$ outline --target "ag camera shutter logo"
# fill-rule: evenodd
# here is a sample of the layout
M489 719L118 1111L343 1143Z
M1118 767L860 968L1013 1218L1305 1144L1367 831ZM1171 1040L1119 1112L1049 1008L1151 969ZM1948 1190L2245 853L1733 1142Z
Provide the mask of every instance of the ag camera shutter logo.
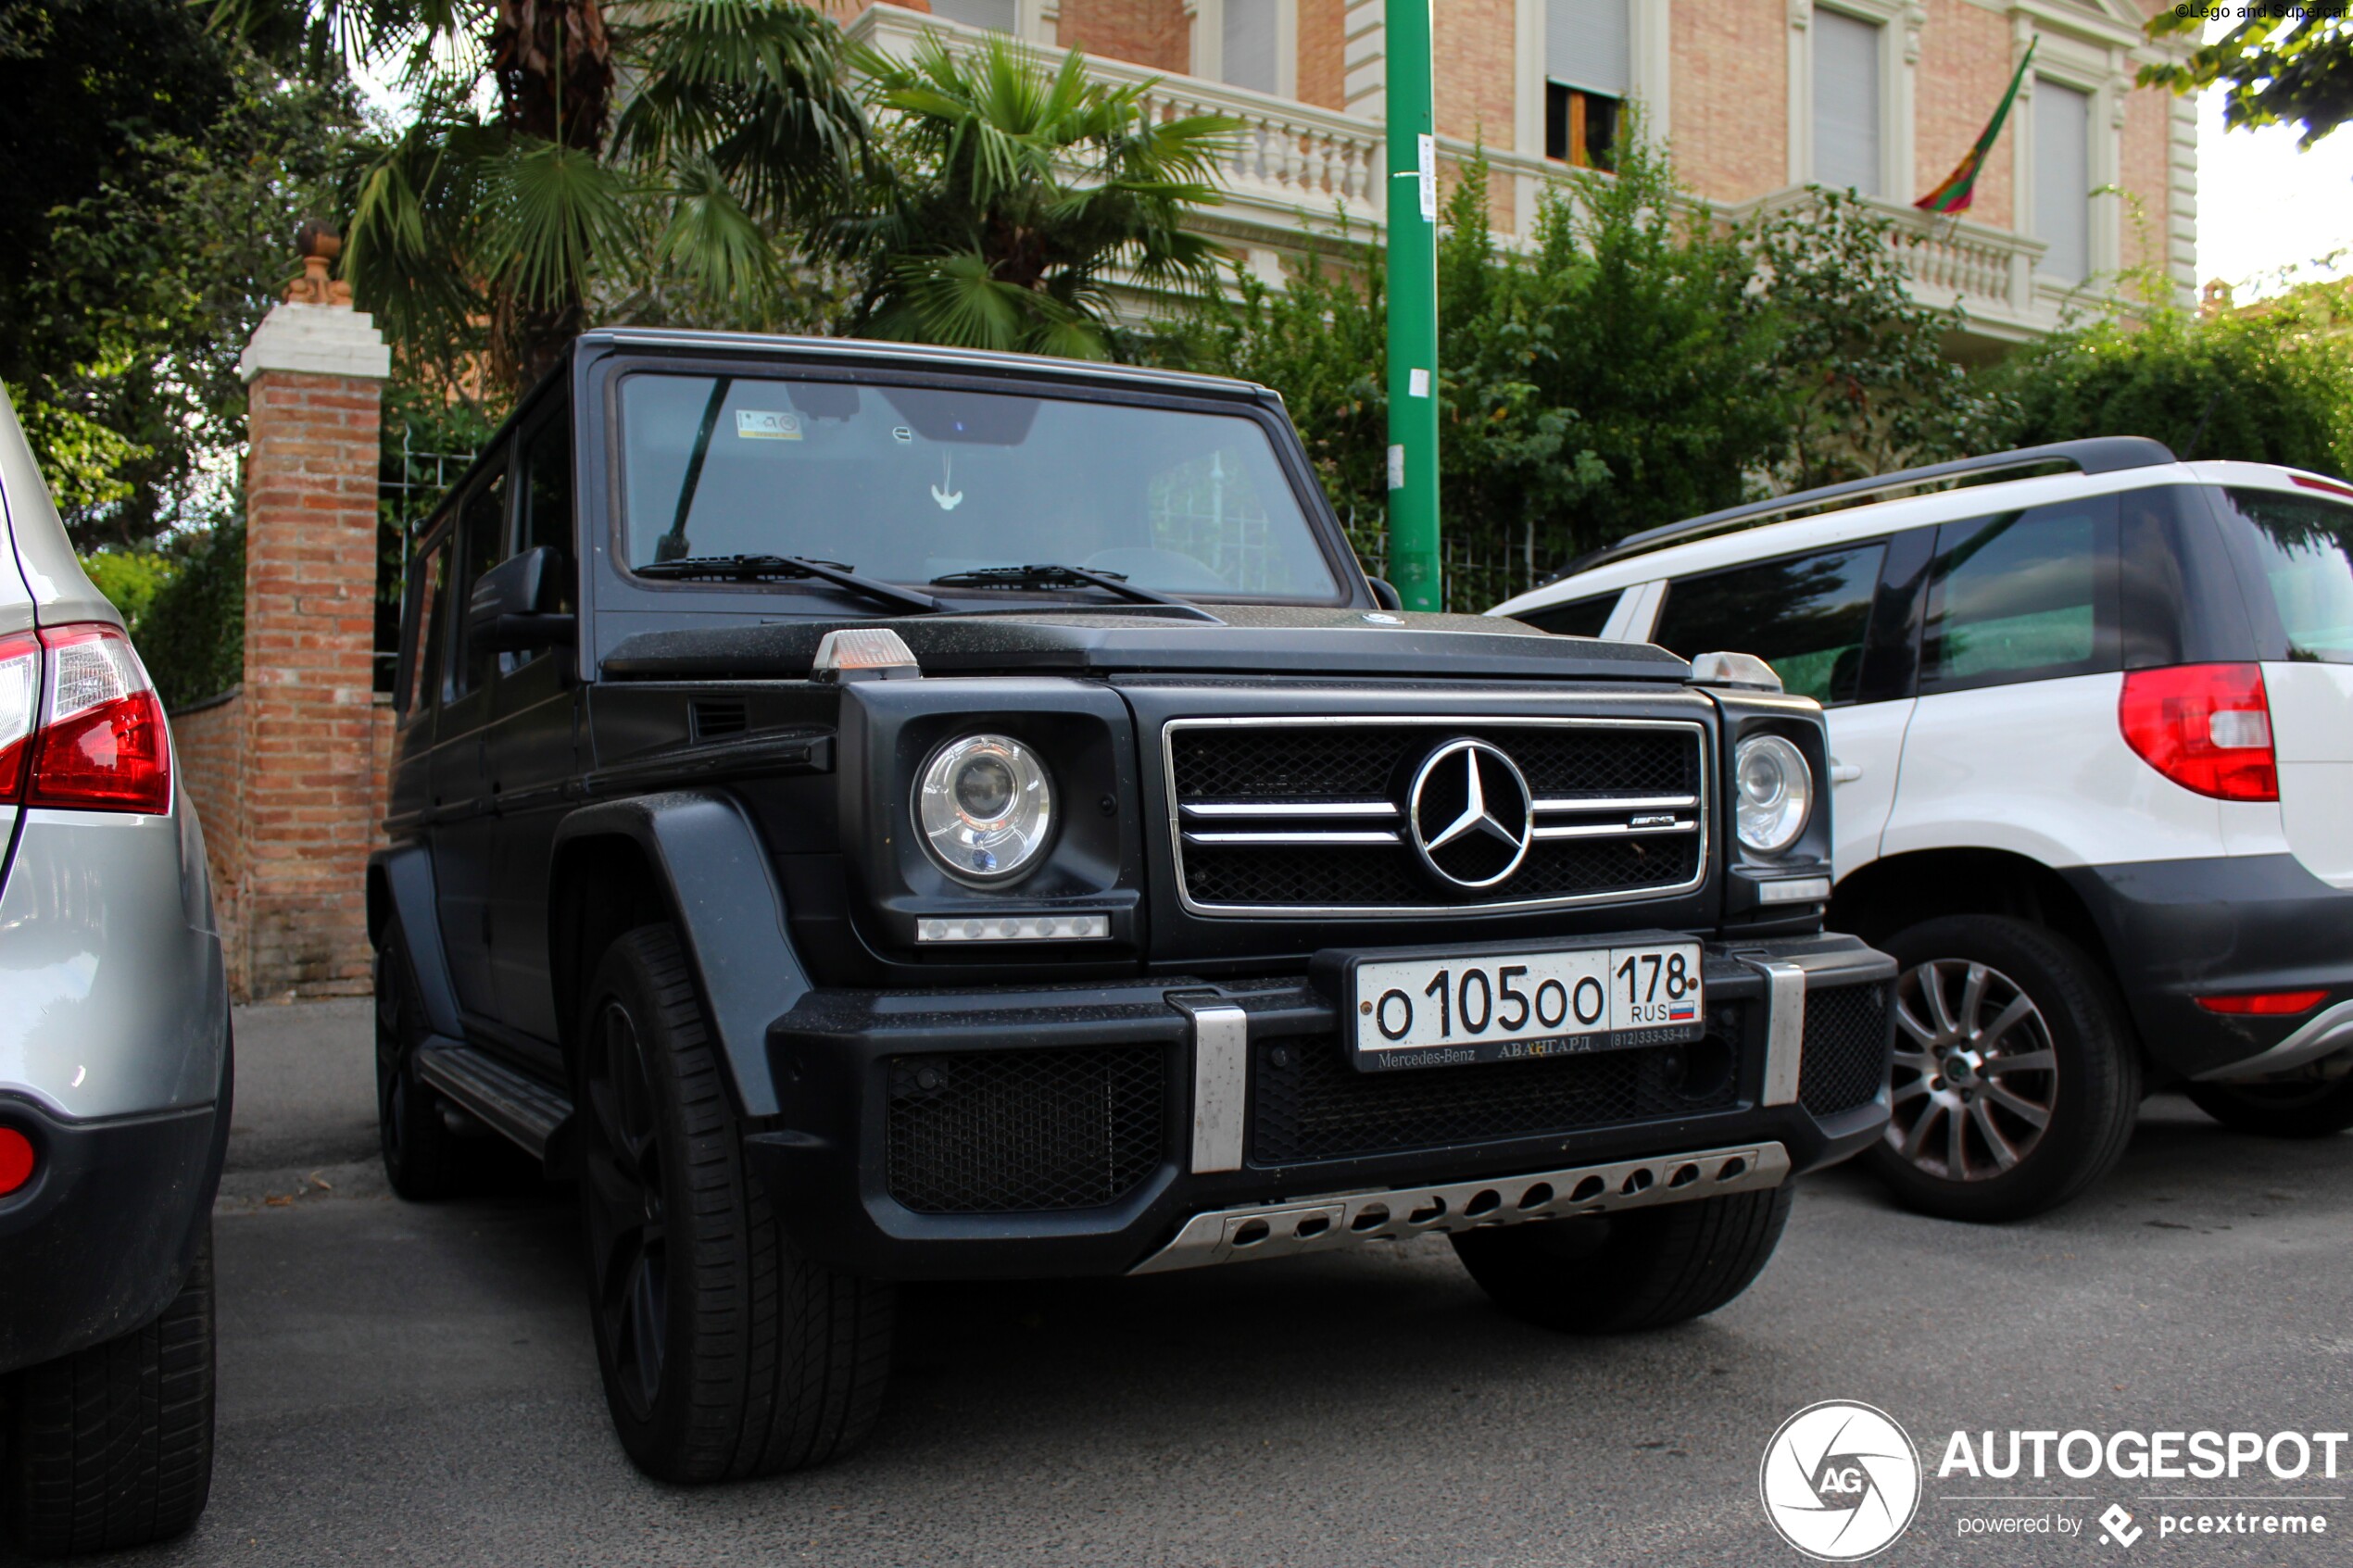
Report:
M1759 1472L1760 1497L1768 1519L1784 1540L1805 1555L1823 1562L1853 1562L1872 1556L1895 1541L1911 1524L1920 1499L1922 1470L1911 1439L1894 1419L1873 1406L1831 1399L1807 1407L1785 1421L1768 1442Z

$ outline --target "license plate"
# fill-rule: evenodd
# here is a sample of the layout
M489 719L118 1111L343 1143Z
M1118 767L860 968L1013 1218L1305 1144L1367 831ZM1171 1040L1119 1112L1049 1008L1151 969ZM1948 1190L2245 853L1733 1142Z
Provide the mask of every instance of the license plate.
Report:
M1705 1035L1700 947L1695 943L1655 943L1560 951L1355 960L1347 1001L1354 1065L1364 1071L1429 1067L1624 1049L1695 1041Z

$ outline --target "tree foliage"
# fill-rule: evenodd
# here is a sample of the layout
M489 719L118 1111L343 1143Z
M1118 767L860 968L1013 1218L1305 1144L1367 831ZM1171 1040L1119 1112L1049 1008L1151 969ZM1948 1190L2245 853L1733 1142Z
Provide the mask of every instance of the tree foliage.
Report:
M413 373L474 367L484 353L502 391L528 387L599 310L637 320L698 315L714 324L772 326L789 299L781 239L847 190L863 156L864 120L842 74L838 30L807 6L776 0L696 0L610 8L600 0L212 0L216 13L245 33L303 56L399 65L415 107L406 125L349 171L346 271L360 306L378 315Z
M1101 358L1113 349L1113 282L1181 295L1214 288L1219 254L1208 239L1183 227L1192 207L1215 201L1214 178L1239 122L1214 115L1155 119L1140 85L1114 86L1090 80L1076 50L1053 68L999 34L974 48L957 49L927 35L905 62L868 50L858 57L885 151L859 207L833 226L833 246L860 274L847 329L853 335Z
M207 521L230 506L245 404L235 359L291 271L290 236L297 218L324 209L333 161L358 122L347 93L278 72L236 41L213 35L177 0L0 0L0 209L8 212L7 244L0 246L0 368L77 546L124 550Z
M2089 436L2142 435L2162 441L2185 459L2233 459L2275 463L2339 474L2353 474L2353 346L2327 307L2316 298L2206 320L2169 309L2141 320L2118 318L2044 339L1993 370L1987 382L1999 399L1992 444L2012 446Z
M1488 174L1480 160L1466 165L1444 202L1440 253L1441 509L1446 532L1475 560L1513 569L1448 585L1456 608L1481 608L1526 575L1638 530L1736 503L1751 495L1956 455L1983 429L1989 404L1942 350L1955 317L1922 307L1908 295L1890 225L1848 197L1824 194L1745 227L1729 227L1679 189L1667 153L1637 133L1624 139L1613 175L1572 174L1541 197L1527 250L1504 247L1491 232ZM1179 344L1185 360L1263 382L1282 391L1331 498L1368 556L1379 552L1386 501L1385 304L1378 248L1352 245L1335 260L1308 264L1280 291L1244 275L1235 302L1201 310Z
M2353 24L2342 1L2241 6L2236 24L2221 37L2200 44L2183 61L2143 66L2138 80L2190 94L2219 83L2224 87L2224 119L2233 128L2290 123L2300 125L2299 144L2307 149L2353 116ZM2151 38L2200 37L2210 13L2205 6L2170 6L2159 8L2145 25Z

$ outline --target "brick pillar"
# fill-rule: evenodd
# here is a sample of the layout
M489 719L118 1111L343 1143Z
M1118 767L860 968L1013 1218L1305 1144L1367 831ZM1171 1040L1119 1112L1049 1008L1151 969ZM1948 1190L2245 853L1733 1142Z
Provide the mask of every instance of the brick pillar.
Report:
M245 867L230 960L232 984L245 996L358 993L368 989L370 957L364 921L363 872L379 820L371 704L381 384L389 373L389 352L371 321L326 275L336 242L305 226L306 274L259 325L239 362L249 397L243 696L242 834Z

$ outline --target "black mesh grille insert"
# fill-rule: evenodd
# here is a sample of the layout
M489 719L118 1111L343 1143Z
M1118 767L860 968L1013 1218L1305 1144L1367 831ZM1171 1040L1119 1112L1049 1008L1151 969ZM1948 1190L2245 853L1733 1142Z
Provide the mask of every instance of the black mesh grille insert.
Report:
M1887 1081L1891 1044L1887 985L1866 985L1807 992L1799 1086L1799 1101L1807 1111L1818 1116L1850 1110L1874 1099Z
M1430 750L1463 734L1490 740L1513 758L1538 799L1695 796L1701 793L1702 746L1692 729L1587 728L1519 724L1409 725L1375 721L1362 724L1178 728L1169 734L1176 804L1404 799L1406 781ZM1213 847L1189 843L1183 849L1186 887L1194 901L1212 906L1421 908L1509 903L1680 886L1695 880L1701 868L1698 834L1541 841L1531 846L1520 868L1497 887L1476 890L1445 888L1425 874L1410 847Z
M889 1058L886 1154L890 1196L912 1210L931 1213L1013 1212L1081 1209L1114 1203L1142 1183L1162 1160L1164 1138L1165 1053L1157 1044L972 1052Z
M1671 1086L1669 1051L1655 1049L1607 1052L1529 1061L1361 1073L1351 1066L1336 1035L1259 1041L1252 1047L1252 1162L1271 1165L1505 1140L1720 1109L1732 1103L1736 1091L1729 1076L1702 1096L1686 1096Z
M1487 739L1510 754L1537 796L1550 797L1697 793L1700 745L1692 731L1491 724L1403 725L1371 722L1361 724L1178 729L1170 735L1177 796L1182 800L1366 798L1389 795L1400 768L1408 768L1435 746L1462 734Z

